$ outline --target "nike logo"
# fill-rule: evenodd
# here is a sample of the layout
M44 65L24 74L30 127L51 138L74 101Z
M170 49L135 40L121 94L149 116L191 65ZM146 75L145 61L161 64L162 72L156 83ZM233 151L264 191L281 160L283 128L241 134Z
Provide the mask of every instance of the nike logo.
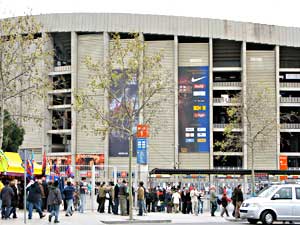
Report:
M205 78L205 76L197 78L192 77L192 80L190 81L194 82L192 83L197 82Z

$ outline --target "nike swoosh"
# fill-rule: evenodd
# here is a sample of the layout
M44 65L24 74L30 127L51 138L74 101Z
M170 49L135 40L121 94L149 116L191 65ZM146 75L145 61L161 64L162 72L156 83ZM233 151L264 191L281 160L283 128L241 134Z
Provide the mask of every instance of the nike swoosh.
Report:
M191 80L193 83L201 80L205 78L205 76L197 78L192 77L192 80Z

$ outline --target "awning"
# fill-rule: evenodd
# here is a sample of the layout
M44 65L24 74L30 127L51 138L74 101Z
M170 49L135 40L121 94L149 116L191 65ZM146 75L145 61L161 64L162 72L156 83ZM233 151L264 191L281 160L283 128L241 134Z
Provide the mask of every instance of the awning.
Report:
M4 153L8 160L8 168L6 172L9 173L24 173L24 168L22 166L22 161L20 155L18 153L10 152L6 152Z
M0 167L0 172L5 172L8 174L24 174L24 169L22 165L23 163L21 158L19 154L18 153L10 152L4 152L5 158L6 156L8 166L7 169L2 171ZM34 162L34 175L42 175L42 165L38 164L39 163ZM50 173L50 168L51 167L47 166L46 171L46 175L49 175Z
M8 161L6 156L2 150L0 150L0 172L4 172L7 171L8 167Z

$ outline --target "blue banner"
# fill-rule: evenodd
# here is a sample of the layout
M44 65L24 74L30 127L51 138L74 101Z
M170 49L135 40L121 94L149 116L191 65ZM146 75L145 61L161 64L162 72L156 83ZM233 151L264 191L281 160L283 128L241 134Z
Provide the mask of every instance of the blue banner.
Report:
M148 139L144 138L137 138L137 164L146 164L148 163L148 159L147 154L148 156L148 149L147 151L148 147L147 148L148 144Z
M210 114L209 107L209 66L200 66L198 67L179 67L178 80L178 86L179 94L178 98L179 132L179 152L204 152L208 153L210 150L210 137L209 118Z

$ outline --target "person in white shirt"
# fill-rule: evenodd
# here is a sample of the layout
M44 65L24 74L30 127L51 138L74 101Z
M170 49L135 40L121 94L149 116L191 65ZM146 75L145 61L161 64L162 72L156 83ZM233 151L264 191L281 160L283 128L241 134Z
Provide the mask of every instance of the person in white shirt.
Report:
M172 196L173 203L174 205L175 213L178 213L179 211L179 206L181 195L180 197L179 191L175 191Z
M195 185L194 187L191 191L190 193L192 205L192 210L193 214L197 216L198 214L198 201L199 191L198 193L197 189Z

